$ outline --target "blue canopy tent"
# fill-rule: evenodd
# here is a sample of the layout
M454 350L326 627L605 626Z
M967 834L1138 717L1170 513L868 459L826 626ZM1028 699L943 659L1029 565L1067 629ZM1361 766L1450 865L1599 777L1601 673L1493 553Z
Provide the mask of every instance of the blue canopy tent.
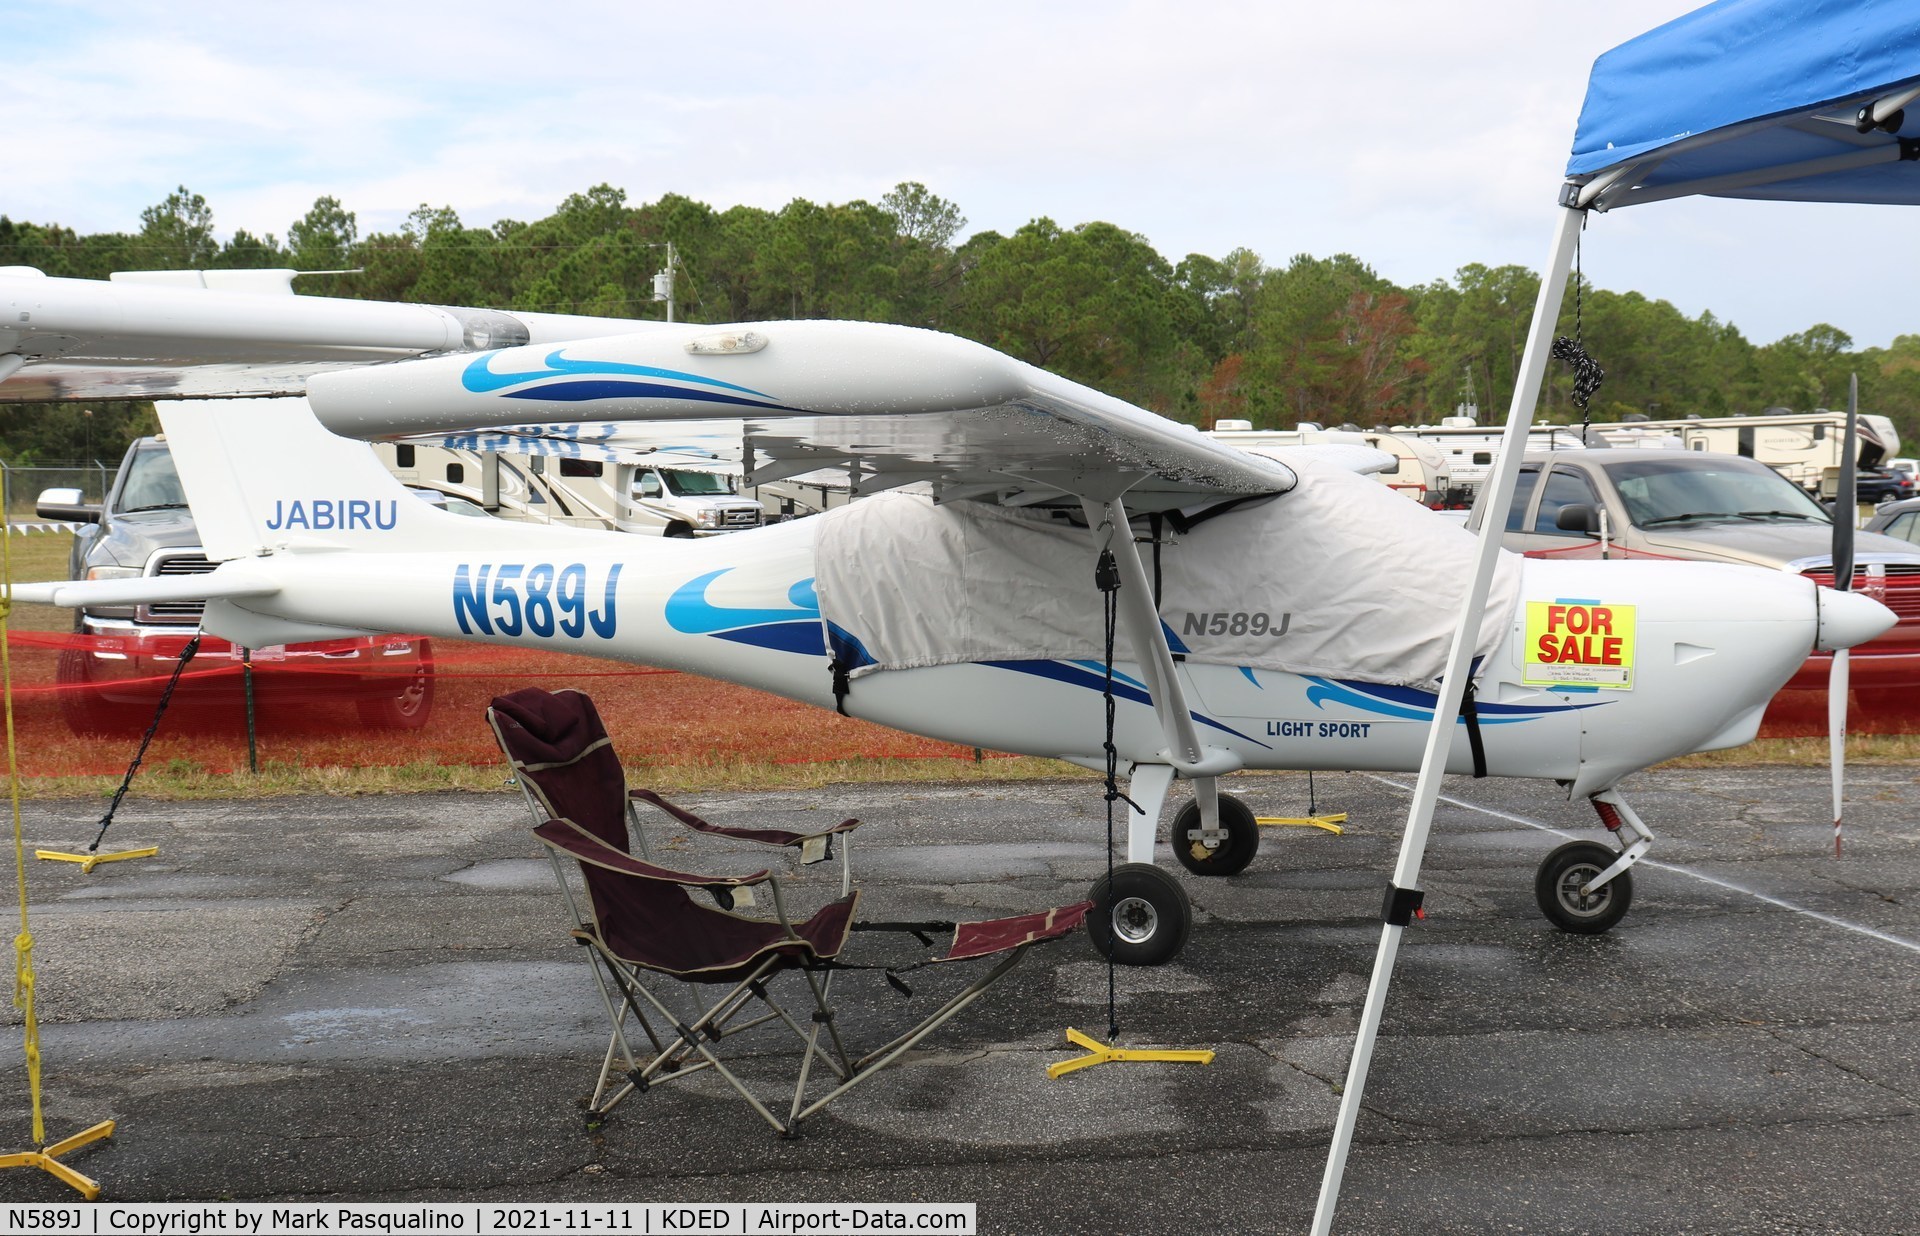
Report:
M1920 142L1920 109L1909 119L1905 110L1920 94L1920 16L1908 0L1723 0L1656 29L1602 55L1594 65L1567 169L1562 204L1599 210L1690 195L1848 203L1913 203L1920 194Z
M1854 203L1920 203L1920 107L1907 111L1920 97L1920 17L1913 0L1719 0L1602 54L1593 67L1560 197L1553 239L1497 462L1480 495L1477 571L1462 608L1392 881L1383 907L1383 928L1334 1132L1312 1232L1329 1233L1401 934L1420 899L1417 882L1485 602L1581 228L1588 213L1687 196Z

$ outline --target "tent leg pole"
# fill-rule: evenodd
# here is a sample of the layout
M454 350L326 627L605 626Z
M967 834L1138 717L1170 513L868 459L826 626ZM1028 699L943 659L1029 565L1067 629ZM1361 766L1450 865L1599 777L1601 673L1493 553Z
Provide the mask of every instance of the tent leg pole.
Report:
M1543 383L1552 340L1585 211L1561 207L1498 458L1473 511L1479 534L1473 578L1464 596L1429 732L1392 882L1394 889L1415 890L1465 689L1517 476ZM1314 1236L1329 1234L1403 926L1385 922L1311 1229Z

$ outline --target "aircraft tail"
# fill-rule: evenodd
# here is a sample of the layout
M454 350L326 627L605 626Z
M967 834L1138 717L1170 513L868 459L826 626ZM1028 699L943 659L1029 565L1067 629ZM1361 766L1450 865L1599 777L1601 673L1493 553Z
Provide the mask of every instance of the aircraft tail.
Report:
M595 540L613 534L565 527L531 527L457 515L422 502L382 466L367 443L334 435L318 424L304 397L165 401L157 406L207 556L215 561L249 558L276 551L331 550L378 553L431 550L498 549L531 534L547 547L574 538Z

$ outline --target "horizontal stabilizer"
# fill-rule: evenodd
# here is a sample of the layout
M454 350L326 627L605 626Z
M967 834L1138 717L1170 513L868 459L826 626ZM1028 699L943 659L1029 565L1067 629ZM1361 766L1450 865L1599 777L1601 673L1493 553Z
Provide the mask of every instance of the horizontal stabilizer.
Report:
M200 600L254 598L273 595L280 590L278 585L245 573L224 570L213 574L180 576L151 576L123 579L80 581L55 581L16 585L13 590L13 600L72 608L163 603Z

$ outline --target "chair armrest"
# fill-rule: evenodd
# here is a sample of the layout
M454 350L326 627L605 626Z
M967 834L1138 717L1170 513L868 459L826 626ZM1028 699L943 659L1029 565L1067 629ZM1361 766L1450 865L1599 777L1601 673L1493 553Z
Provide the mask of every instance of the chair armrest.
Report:
M550 847L565 853L577 861L635 877L706 889L726 889L760 885L772 880L772 872L765 870L743 876L724 876L682 872L642 861L606 844L568 819L550 819L534 829L535 836Z
M669 802L653 791L645 789L631 789L628 799L644 802L659 808L693 830L710 835L777 847L800 847L809 841L851 831L859 826L860 820L850 818L830 828L808 833L774 829L747 828L715 825Z

